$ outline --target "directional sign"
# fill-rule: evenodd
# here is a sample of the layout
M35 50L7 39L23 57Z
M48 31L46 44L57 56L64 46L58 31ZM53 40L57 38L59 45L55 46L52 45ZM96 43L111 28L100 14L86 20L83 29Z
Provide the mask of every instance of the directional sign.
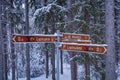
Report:
M106 50L107 45L103 45L93 44L84 44L70 43L63 43L62 45L61 43L61 48L59 49L63 50L74 51L83 52L94 53L101 54L105 54L107 50L107 48Z
M31 36L25 35L13 35L12 38L13 36L12 40L13 38L13 42L56 42L56 40L57 36L51 35L37 35L39 36L35 35L29 35Z
M86 34L80 34L68 33L62 33L62 38L69 39L73 39L86 40L90 40L90 35Z
M13 42L25 42L29 43L34 42L49 42L47 43L52 42L56 42L57 40L57 36L55 35L14 35L12 36ZM66 39L62 38L62 35L60 35L60 42L65 42L69 43L67 42L71 43L69 42L73 43L86 44L91 44L91 40L86 40L72 39Z

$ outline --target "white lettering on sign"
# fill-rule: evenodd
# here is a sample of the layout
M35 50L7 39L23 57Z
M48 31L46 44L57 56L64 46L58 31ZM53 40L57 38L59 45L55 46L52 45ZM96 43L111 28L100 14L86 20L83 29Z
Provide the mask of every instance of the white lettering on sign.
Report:
M77 39L81 39L81 36L71 36L71 38Z
M37 38L36 40L39 42L40 41L50 41L50 38Z
M20 41L20 42L24 40L22 39L24 38L18 37L18 41Z
M93 51L93 47L91 46L89 46L88 49L88 51Z
M101 50L97 47L96 51L100 51Z
M82 47L71 46L67 46L67 49L74 50L82 50Z

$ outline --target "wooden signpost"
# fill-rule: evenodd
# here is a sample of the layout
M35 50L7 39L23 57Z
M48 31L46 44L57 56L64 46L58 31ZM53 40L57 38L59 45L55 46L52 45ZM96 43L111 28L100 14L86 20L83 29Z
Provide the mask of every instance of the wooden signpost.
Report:
M59 54L60 50L74 51L81 52L91 53L104 54L106 53L107 49L106 50L107 45L93 44L92 43L90 39L90 35L84 34L64 33L60 34L59 29L57 32L57 35L44 35L46 34L42 35L13 35L12 38L13 42L18 43L27 43L38 42L36 43L41 42L48 43L52 43L56 42L57 44L56 43L57 50L56 48L57 52L56 50L57 54L57 80L59 80L60 76L59 78Z

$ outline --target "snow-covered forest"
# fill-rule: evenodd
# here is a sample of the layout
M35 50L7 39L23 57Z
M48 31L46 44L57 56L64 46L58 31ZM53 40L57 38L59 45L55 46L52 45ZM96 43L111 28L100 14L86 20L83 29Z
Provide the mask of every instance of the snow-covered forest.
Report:
M0 50L0 80L120 80L120 0L0 0L0 45L1 43ZM66 42L59 42L59 45L57 45L57 42L27 42L29 43L23 42L14 42L13 35L30 35L28 36L37 35L35 36L44 35L50 35L54 36L59 34L56 34L57 30L59 30L61 35L62 33L77 34L81 34L90 35L90 43L89 45L86 41L85 46L94 44L100 45L103 44L102 46L108 50L102 54L92 52L71 51L63 50L59 49L62 43L68 43L68 44L72 43L78 45L79 43L74 42L76 39ZM94 51L92 49L86 51ZM73 49L80 49L77 47ZM59 51L59 57L57 54ZM59 70L58 67L58 62L59 64ZM57 39L61 38L59 36ZM32 39L33 40L34 36ZM95 50L98 51L100 50ZM59 79L58 77L59 74Z

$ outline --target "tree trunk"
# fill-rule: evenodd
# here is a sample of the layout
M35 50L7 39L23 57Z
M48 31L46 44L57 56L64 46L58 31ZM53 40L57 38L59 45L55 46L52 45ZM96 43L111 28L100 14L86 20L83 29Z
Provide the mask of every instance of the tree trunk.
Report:
M114 20L115 21L114 17L115 19L114 12L114 0L106 0L105 4L106 6L105 5L106 9L106 13L105 16L106 16L105 20L106 32L106 43L108 46L107 47L106 62L106 75L105 79L108 80L116 80L115 65L116 65L115 54L115 37L114 39L115 35L114 22L115 24Z
M118 38L120 34L119 35L120 27L120 14L119 16L120 12L120 9L118 9L120 6L120 1L119 0L115 0L117 1L115 3L117 8L115 9L115 13L116 25L114 26L118 27L116 29L116 34ZM116 66L119 66L120 62L120 54L119 56L120 52L120 40L118 39L117 39L115 44L116 46L116 53L117 51L116 57L117 61L115 61L119 64ZM119 73L117 73L117 78L119 75Z
M52 54L51 52L52 57L51 62L52 60L52 80L56 80L55 75L55 44L52 44ZM52 32L50 33L54 34L55 32L55 28L54 27L55 25L54 24L51 26L51 30ZM54 18L53 21L54 22Z
M2 39L2 35L1 24L0 26L0 31L1 29L0 34L0 42L1 46L0 51L0 76L1 74L0 80L4 80L3 75L4 74L3 71L3 48L2 43L3 43Z
M2 43L3 43L2 33L2 29L1 22L2 24L1 20L2 22L2 17L0 15L0 42L1 46L0 51L0 76L1 74L0 80L4 80L3 75L4 74L3 71L3 47ZM0 14L2 14L2 0L0 2Z
M5 15L2 19L2 23L3 22L1 25L5 27L2 27L2 31L3 37L2 35L3 39L4 49L3 53L3 57L4 69L3 67L4 73L4 79L7 80L7 55L8 57L7 50L8 47L7 46L8 41L7 40L7 29L8 25L7 27L5 21L6 23L6 20ZM3 10L5 10L5 6L3 6Z
M73 10L68 10L70 11L68 15L68 25L70 28L70 32L74 32L76 30L75 23L70 22L73 21L75 13L76 12L71 13L72 11ZM73 60L70 62L71 72L71 80L77 80L77 65ZM72 0L67 0L67 8L70 9L71 9L72 4ZM75 56L75 52L70 52L70 56L71 58Z
M11 51L12 63L12 80L16 80L15 77L15 60L16 54L15 56L15 52L14 48L15 50L14 45L12 41L12 36L11 38ZM14 28L13 17L11 15L10 19L11 23L10 24L11 34L14 34ZM13 0L10 0L10 5L11 3L10 8L13 9Z
M30 55L29 48L29 44L27 42L26 47L26 63L27 61L26 65L27 63L26 70L27 80L30 80ZM28 0L25 0L25 22L26 20L25 25L26 29L25 32L27 33L24 33L28 35L29 33L29 5Z
M1 25L2 27L1 26L2 34L4 35L2 37L3 37L3 63L5 63L3 64L4 67L3 67L3 73L5 73L3 74L4 75L4 79L7 80L7 49L9 49L7 48L7 44L8 42L7 42L8 40L7 40L7 26L6 25L7 20L5 15L1 17ZM5 8L7 7L5 6L6 5L1 2L2 3L1 10L2 12L5 12ZM5 26L3 27L3 26ZM2 1L2 0L1 0ZM3 13L4 14L4 13Z
M46 56L46 78L48 78L49 74L49 57L48 53L49 55L48 48L48 43L45 43L46 52L45 50ZM45 34L49 33L48 32L48 28L45 24Z
M89 55L86 55L85 60L85 80L90 80L90 62Z
M99 72L100 68L99 70L98 64L98 60L96 56L95 56L94 60L95 72ZM100 80L99 76L97 75L95 75L96 80Z
M46 78L48 78L49 74L49 60L48 49L47 48L48 44L46 42L45 44L46 52L45 50L46 56Z
M8 75L7 74L8 70L7 65L8 54L4 54L4 79L7 80L8 80Z
M60 52L60 56L61 68L61 74L63 74L63 54L61 50Z
M70 32L74 32L76 30L75 23L71 22L72 21L73 21L75 13L76 12L70 13L73 11L71 10L70 10L72 5L72 0L67 0L67 8L68 8L70 12L69 11L68 18L68 25L70 28ZM77 63L76 65L75 61L72 60L70 63L71 71L71 80L77 80ZM70 52L70 56L71 58L75 56L75 52Z
M52 80L56 80L55 75L55 46L56 45L52 44L52 54L51 52L52 56L51 60L52 62Z
M71 69L71 80L77 80L77 63L73 60L72 59L70 63ZM70 52L70 56L71 58L75 56L75 52Z

